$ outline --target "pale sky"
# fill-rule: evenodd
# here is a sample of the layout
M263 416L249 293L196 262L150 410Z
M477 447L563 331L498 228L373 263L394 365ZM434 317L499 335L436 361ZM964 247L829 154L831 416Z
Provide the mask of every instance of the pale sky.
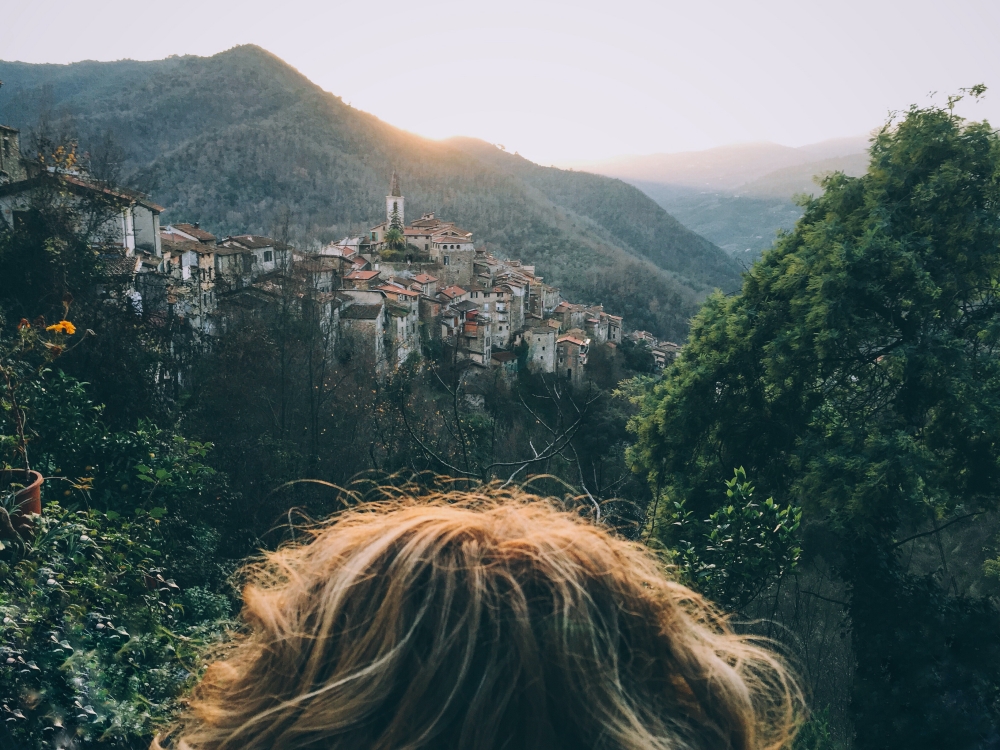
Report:
M981 82L992 88L981 103L962 109L965 115L1000 123L1000 8L998 0L760 0L658 0L451 2L445 0L371 1L245 0L227 2L180 0L153 3L113 0L1 0L0 60L63 63L81 60L156 59L173 54L210 55L242 43L256 43L284 59L323 88L394 125L434 139L465 134L501 144L541 164L568 165L620 155L692 150L738 142L771 141L791 146L868 132L885 120L888 111L927 102Z

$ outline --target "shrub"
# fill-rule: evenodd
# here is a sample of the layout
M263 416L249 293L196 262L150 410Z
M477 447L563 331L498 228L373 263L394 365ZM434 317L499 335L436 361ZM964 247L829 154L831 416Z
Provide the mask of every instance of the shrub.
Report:
M3 543L0 560L0 711L6 731L17 748L86 747L96 745L115 748L147 747L157 726L171 717L180 694L196 676L201 649L221 635L228 609L217 596L201 590L180 591L157 567L162 558L157 513L140 512L128 520L113 511L73 510L50 503L38 519L35 542Z

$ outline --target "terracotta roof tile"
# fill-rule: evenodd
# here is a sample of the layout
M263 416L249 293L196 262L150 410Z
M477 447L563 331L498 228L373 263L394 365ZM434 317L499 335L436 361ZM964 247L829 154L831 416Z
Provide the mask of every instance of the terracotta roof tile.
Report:
M178 223L172 225L181 231L194 237L200 241L204 242L215 241L216 237L212 234L192 224L182 223Z

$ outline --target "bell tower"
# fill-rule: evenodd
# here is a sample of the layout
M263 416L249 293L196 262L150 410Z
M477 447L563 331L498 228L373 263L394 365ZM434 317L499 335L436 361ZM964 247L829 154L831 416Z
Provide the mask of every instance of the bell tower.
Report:
M404 213L404 198L401 194L398 174L394 171L392 175L389 194L386 197L386 218L387 226L392 223L394 212L397 216L401 227L405 224Z

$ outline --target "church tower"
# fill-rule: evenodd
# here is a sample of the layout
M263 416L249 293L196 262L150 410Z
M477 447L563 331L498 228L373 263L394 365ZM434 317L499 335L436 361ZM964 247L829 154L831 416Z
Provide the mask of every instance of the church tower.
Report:
M394 210L398 215L399 221L401 225L405 225L404 212L404 198L401 194L399 179L395 170L392 175L390 189L390 194L386 196L386 217L387 227L392 221Z

